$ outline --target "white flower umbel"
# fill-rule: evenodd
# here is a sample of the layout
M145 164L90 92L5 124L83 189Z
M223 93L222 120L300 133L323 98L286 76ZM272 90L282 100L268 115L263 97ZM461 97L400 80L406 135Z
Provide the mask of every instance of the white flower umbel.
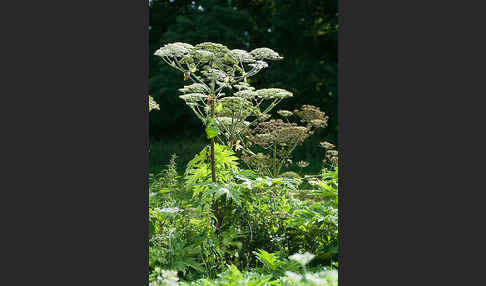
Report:
M284 59L279 54L271 49L267 48L258 48L253 50L249 53L256 59L276 60Z
M242 90L235 93L233 94L238 97L242 97L247 99L251 99L255 98L256 94L257 93L249 89L245 89L247 90Z
M256 91L257 95L262 98L268 99L281 98L286 98L291 97L294 95L292 93L283 89L275 88L269 88L267 89L261 89Z
M205 86L205 85L197 83L193 83L193 84L187 86L183 86L185 87L178 90L182 92L185 93L203 93L211 91Z
M153 54L161 57L181 57L187 54L194 48L192 45L185 43L175 42L177 43L172 43L164 45Z
M191 94L186 94L179 96L182 99L187 102L196 102L204 100L207 98L207 95L199 93L189 93Z
M231 50L231 52L235 57L239 59L240 62L247 63L251 63L255 62L255 58L251 54L246 51L238 49L233 49L235 50Z

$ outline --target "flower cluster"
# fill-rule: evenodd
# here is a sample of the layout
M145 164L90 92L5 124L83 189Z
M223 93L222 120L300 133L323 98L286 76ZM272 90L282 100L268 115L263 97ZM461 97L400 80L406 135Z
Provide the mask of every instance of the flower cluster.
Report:
M300 110L294 110L294 114L300 117L301 118L301 122L307 123L312 126L318 128L323 128L327 127L327 123L329 118L330 117L326 116L324 112L320 111L319 107L317 107L310 105L303 105Z
M205 93L210 91L206 85L198 83L194 83L192 84L187 86L183 86L185 87L178 90L182 92L183 93Z
M233 117L225 116L218 116L215 120L219 128L225 132L232 131L236 131L237 133L241 133L245 132L250 124L248 121L235 120ZM229 134L224 134L229 136L231 135ZM235 130L230 130L233 129Z
M279 55L279 54L271 49L267 48L258 48L253 50L249 53L256 59L276 60L280 60L284 58Z
M274 119L258 123L254 131L254 135L249 137L250 141L255 144L263 147L267 147L271 145L276 144L283 146L289 146L303 142L309 135L308 129L304 127L299 126L295 123L288 123L284 122L280 119L275 120Z
M297 284L300 282L306 282L305 285L328 286L338 286L338 273L336 269L331 270L327 270L314 273L308 273L305 267L315 256L308 252L303 254L299 253L289 256L289 259L298 262L304 269L304 274L301 274L290 271L285 272L286 279L290 280Z
M269 88L267 89L261 89L256 91L258 97L259 96L261 98L267 99L282 98L280 99L291 97L294 95L292 93L283 89L275 88Z
M327 150L326 152L326 156L327 158L332 164L337 165L338 163L338 151L336 150Z
M194 48L192 45L184 43L178 42L174 43L167 44L157 50L154 54L155 55L162 57L174 57L178 58L182 57L186 55Z
M207 95L200 93L190 93L188 94L180 95L179 98L183 99L186 103L190 102L194 102L203 101L207 98Z
M164 215L169 216L174 215L178 213L184 211L176 207L170 207L168 208L156 208L155 207L154 212Z
M337 146L326 141L323 142L320 142L320 146L325 149L326 149L326 157L329 161L331 164L336 166L338 163L338 151L333 149Z
M282 167L286 167L292 163L291 157L292 153L296 147L304 142L309 136L313 134L315 129L319 128L323 128L327 126L328 117L317 107L309 105L304 105L300 109L293 112L286 110L279 110L277 113L286 119L287 123L280 119L265 120L264 116L269 114L256 114L258 120L247 138L249 142L248 146L252 146L261 148L265 151L272 152L273 167L271 171L267 170L268 175L278 176ZM280 89L267 89L256 91L257 95L264 97L284 96L288 92ZM288 118L294 114L299 117L303 123L308 123L304 126L299 126L297 123L289 122ZM309 163L301 161L296 164L301 168L307 167ZM330 159L333 163L337 158L332 153Z
M236 96L241 97L247 99L252 99L256 97L257 93L249 89L243 89L245 90L241 90L233 94Z
M221 99L217 102L222 106L222 110L216 113L220 116L227 116L232 117L237 121L243 120L249 116L257 112L253 105L250 101L243 97L232 96L228 96Z
M308 252L306 252L302 254L301 253L297 253L290 256L289 257L290 260L293 260L304 266L310 262L315 256L312 254Z
M242 83L239 83L232 86L236 88L239 90L248 90L253 91L256 89L249 84L245 82L240 82Z
M325 149L327 150L330 149L334 149L336 146L333 144L326 141L322 142L320 142L320 146Z
M255 60L254 56L246 51L239 49L234 49L230 51L233 55L235 57L241 62L246 63L251 63L255 62Z
M229 81L229 77L226 73L219 69L211 68L206 68L201 71L201 72L204 77L209 81L213 79L213 78L217 81L223 83Z
M276 112L278 113L278 114L283 117L289 117L293 115L294 114L290 111L286 110L280 110Z
M154 100L152 96L149 95L149 112L153 110L160 110L160 107L158 103Z
M164 285L165 286L178 286L179 284L179 277L178 279L177 271L169 270L159 270L157 271L161 274L158 275L156 280L151 283L149 283L149 286L160 286Z
M298 167L303 168L304 168L308 167L310 163L305 161L300 161L296 163Z
M242 161L253 168L260 170L271 167L272 165L272 158L268 155L262 153L252 154L252 155L245 153L243 153L241 157Z

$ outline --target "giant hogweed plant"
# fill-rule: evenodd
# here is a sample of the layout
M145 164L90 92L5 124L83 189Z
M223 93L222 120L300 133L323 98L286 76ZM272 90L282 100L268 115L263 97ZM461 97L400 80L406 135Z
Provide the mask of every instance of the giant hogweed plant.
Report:
M215 228L219 229L224 218L217 199L223 194L228 198L236 199L227 188L218 185L215 155L216 148L224 152L222 145L215 145L215 138L222 139L217 135L224 135L229 146L236 146L243 141L242 135L252 123L246 120L250 118L254 121L267 117L269 112L284 98L291 97L292 93L285 90L276 88L257 90L248 83L248 79L268 66L267 61L279 60L283 58L276 52L268 48L259 48L248 52L244 50L236 49L231 50L227 47L221 44L206 42L194 45L178 42L165 45L156 51L155 55L161 57L164 62L183 74L185 80L190 80L192 83L178 90L184 94L180 96L204 124L207 137L210 141L209 154L205 150L188 165L189 172L192 178L205 178L209 171L213 185L209 190L216 190L211 193L212 197L213 210L215 217ZM204 160L209 157L209 165ZM230 92L229 96L224 92ZM209 170L205 166L210 166Z
M183 74L185 81L190 79L191 83L178 90L184 94L180 96L204 124L207 137L210 141L210 154L211 178L213 182L217 182L214 159L215 137L224 142L217 135L223 135L228 145L238 148L239 143L244 141L243 134L248 131L250 125L254 122L268 117L268 113L283 99L292 96L291 92L277 88L273 88L257 90L249 84L248 79L269 66L267 62L284 59L278 53L268 48L258 48L249 52L239 49L232 50L221 44L206 42L198 44L194 46L186 43L175 42L165 45L156 51L155 55L161 57L164 62Z

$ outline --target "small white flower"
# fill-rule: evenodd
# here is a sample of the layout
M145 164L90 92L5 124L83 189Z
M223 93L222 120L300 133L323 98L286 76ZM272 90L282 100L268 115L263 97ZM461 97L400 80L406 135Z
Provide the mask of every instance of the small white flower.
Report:
M314 274L307 273L305 276L306 280L310 282L315 285L324 286L328 286L328 284L327 280L323 279Z
M295 282L299 282L302 278L303 277L299 274L295 273L291 271L286 271L285 273L287 277L291 280Z
M311 185L315 186L319 186L319 182L314 180L310 180L307 182Z
M290 256L289 255L289 259L293 260L299 263L304 266L305 265L309 263L315 256L312 254L308 252L306 252L303 254L297 253Z
M156 208L155 211L156 211L163 214L167 215L171 215L175 214L179 212L182 212L182 210L176 207L172 208L165 208L159 209L161 208Z
M325 272L326 275L329 283L332 285L330 286L337 286L338 284L338 271L336 270L333 270Z
M161 272L164 279L163 281L165 285L172 286L177 286L179 278L178 280L177 272L172 270L162 270Z

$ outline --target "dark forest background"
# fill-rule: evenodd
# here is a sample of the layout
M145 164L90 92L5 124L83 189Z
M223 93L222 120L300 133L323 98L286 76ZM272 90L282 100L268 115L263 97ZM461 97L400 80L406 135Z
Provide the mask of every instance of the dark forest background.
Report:
M304 104L319 106L330 118L328 127L317 132L302 146L296 150L295 158L310 161L309 171L319 170L324 151L318 147L318 143L325 140L337 144L338 125L337 104L338 100L337 81L337 23L338 19L337 0L205 0L197 1L177 0L151 1L150 3L149 46L149 92L160 105L160 110L150 112L150 168L153 173L162 169L169 160L170 154L175 153L179 156L179 163L182 170L186 163L207 144L202 124L180 98L178 89L184 85L183 75L172 69L152 53L165 44L173 42L185 42L193 45L209 41L223 44L232 49L244 49L248 51L260 47L269 47L283 56L285 60L269 63L269 67L252 78L252 83L257 89L276 87L285 89L294 93L294 97L283 101L275 111L282 109L294 110Z

